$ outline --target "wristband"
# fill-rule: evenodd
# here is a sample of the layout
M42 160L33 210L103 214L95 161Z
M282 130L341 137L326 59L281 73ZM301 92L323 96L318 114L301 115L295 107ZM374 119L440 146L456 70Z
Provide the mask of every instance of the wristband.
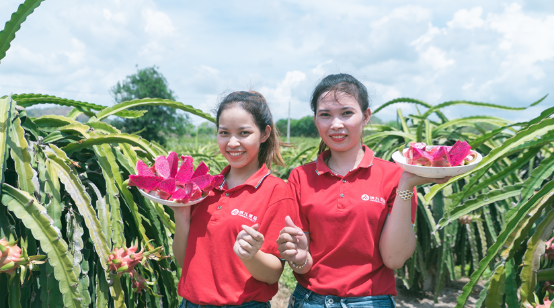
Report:
M397 195L401 197L404 201L409 201L412 197L414 193L413 194L413 190L398 190L397 188L396 193Z
M294 262L290 261L289 260L289 264L292 268L297 269L303 268L307 263L308 261L308 257L307 255L305 262L301 265L296 265Z

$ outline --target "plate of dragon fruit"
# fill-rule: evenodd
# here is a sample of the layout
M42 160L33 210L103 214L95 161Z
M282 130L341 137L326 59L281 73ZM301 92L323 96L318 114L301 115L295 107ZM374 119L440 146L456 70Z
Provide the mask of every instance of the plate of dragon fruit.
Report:
M393 153L392 157L396 164L406 171L423 177L432 178L441 178L449 176L456 176L467 172L473 169L482 159L482 155L471 149L470 145L465 141L458 141L452 146L447 146L427 145L423 142L415 143L410 143L409 148L403 150L402 155L399 150Z
M200 162L195 170L192 157L183 155L180 156L182 162L179 167L179 158L176 152L171 151L167 156L158 156L155 160L154 164L150 166L141 160L138 160L136 166L137 174L129 176L129 186L136 186L141 194L145 197L155 202L169 206L174 207L190 206L198 203L205 199L211 190L220 185L223 181L224 177L220 175L213 176L208 174L209 168L204 162Z

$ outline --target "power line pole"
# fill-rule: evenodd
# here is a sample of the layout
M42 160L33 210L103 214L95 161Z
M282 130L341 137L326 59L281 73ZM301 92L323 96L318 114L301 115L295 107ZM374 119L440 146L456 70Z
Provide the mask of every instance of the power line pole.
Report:
M290 114L291 104L289 99L288 112L287 129L287 143L290 143Z

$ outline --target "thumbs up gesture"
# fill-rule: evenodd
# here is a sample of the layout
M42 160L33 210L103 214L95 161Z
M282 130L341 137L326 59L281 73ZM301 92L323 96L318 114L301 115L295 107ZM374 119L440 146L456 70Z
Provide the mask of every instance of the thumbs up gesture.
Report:
M245 225L242 225L243 230L239 232L237 236L236 241L234 245L233 250L238 257L244 260L249 260L253 258L255 254L259 251L264 242L264 236L258 230L260 225L256 224L250 227Z
M293 223L292 219L288 215L285 219L286 227L281 230L279 237L277 240L278 248L282 259L293 262L297 264L303 264L307 257L308 249L308 241L307 237L303 231Z

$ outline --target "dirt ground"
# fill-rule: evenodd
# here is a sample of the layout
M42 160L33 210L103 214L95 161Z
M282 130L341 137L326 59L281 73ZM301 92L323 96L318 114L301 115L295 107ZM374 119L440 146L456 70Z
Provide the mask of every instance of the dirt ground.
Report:
M398 286L398 295L394 298L398 307L420 308L427 307L455 307L457 298L461 293L463 286L467 283L468 279L463 279L451 282L446 286L443 289L437 303L434 303L433 299L433 295L431 292L423 293L416 293L410 292ZM292 291L284 287L280 287L279 293L272 299L271 304L272 308L287 308L289 298ZM471 308L475 307L475 304L482 289L482 285L478 285L475 289L465 306Z

